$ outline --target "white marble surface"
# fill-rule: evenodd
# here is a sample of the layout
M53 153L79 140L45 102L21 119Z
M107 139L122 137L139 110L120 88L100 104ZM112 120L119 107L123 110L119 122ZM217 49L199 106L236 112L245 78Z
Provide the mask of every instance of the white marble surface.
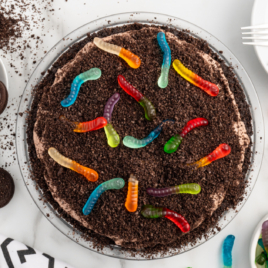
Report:
M267 191L268 187L268 167L266 163L268 155L265 149L263 165L256 185L249 199L236 218L222 231L215 237L201 246L185 254L167 259L152 261L140 262L120 260L99 255L83 248L70 240L53 227L42 215L30 197L20 174L17 161L15 161L7 168L14 177L16 186L15 196L9 205L0 210L0 232L4 235L11 237L58 258L77 268L98 267L108 266L113 268L122 267L153 267L158 268L165 266L181 268L188 267L222 267L220 260L222 240L231 233L236 236L235 246L233 252L233 267L250 267L249 260L249 244L253 230L258 222L268 211L266 206L268 199ZM223 1L207 0L193 0L189 1L175 0L100 0L96 1L90 0L69 0L66 4L65 0L55 0L52 4L55 11L53 17L44 11L44 17L51 17L45 21L47 35L43 37L45 50L49 50L58 40L73 30L85 23L100 17L120 12L143 11L157 12L172 15L189 21L208 31L224 43L239 59L251 78L255 86L261 102L265 123L268 118L268 92L267 88L268 76L258 61L253 47L242 46L241 41L240 27L249 25L254 0L227 0ZM23 91L27 74L32 71L31 55L29 54L20 67L21 77L14 73L14 69L9 67L9 59L2 58L8 70L10 102L14 104L9 110L0 116L0 122L5 117L14 123L16 118L15 114L18 106L20 96ZM12 159L14 151L4 151L0 150L0 166ZM3 141L3 135L13 132L6 128L0 132L1 144ZM37 51L37 56L41 58L44 54L43 50ZM14 124L11 128L15 131ZM4 56L1 50L0 56Z

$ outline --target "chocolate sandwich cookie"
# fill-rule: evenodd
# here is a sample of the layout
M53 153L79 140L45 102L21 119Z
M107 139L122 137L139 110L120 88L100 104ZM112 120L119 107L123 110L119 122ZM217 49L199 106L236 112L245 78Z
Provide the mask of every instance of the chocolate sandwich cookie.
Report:
M14 194L15 187L13 179L9 173L5 170L1 168L0 169L0 208L1 208L5 206L9 203L12 198Z
M4 111L7 105L8 99L8 93L5 85L0 81L0 114Z

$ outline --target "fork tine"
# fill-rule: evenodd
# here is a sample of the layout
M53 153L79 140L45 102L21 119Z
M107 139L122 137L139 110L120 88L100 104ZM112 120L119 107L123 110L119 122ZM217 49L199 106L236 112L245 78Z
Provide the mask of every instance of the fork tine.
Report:
M248 45L263 46L268 47L268 42L243 42L244 45Z
M265 36L260 36L258 37L242 37L242 39L249 39L262 40L268 40L268 36L264 37Z
M242 34L255 34L253 35L257 34L260 35L264 34L268 34L268 31L253 31L249 32L242 32Z
M263 25L249 26L245 27L241 27L242 30L247 29L259 29L268 28L268 24L261 24Z

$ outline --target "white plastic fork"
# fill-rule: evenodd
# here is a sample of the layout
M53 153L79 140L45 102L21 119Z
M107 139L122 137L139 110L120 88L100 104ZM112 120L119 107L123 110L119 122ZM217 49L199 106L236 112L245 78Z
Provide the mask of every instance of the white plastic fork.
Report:
M268 24L264 24L262 25L245 27L241 27L241 30L248 30L250 31L242 32L242 35L253 35L251 36L243 36L242 39L245 40L245 39L253 41L254 42L243 42L244 45L250 45L263 46L267 46L268 48ZM258 42L256 42L256 40L261 40Z

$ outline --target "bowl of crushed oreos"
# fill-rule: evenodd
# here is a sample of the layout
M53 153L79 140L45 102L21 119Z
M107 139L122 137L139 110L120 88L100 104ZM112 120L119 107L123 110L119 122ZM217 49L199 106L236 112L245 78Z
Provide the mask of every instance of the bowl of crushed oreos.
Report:
M39 63L26 86L18 111L16 141L20 169L27 189L44 216L59 230L75 242L93 251L112 257L136 260L163 258L183 253L201 245L230 223L248 199L257 179L262 160L264 145L264 132L262 112L256 92L246 72L234 55L217 39L198 27L186 21L162 14L135 12L113 15L90 22L71 33L54 46ZM178 74L174 67L170 67L167 86L161 89L157 83L161 70L163 54L157 41L158 32L164 33L171 52L171 60L179 59L184 66L203 79L217 85L220 91L216 97L210 96ZM104 129L82 133L75 133L67 122L85 122L102 116L107 101L115 93L120 93L120 101L113 107L112 124L119 137L120 141L115 148L108 145ZM47 151L53 146L64 156L98 172L100 178L95 182L90 182L74 171L62 167L51 158ZM182 232L174 223L165 218L149 219L141 213L143 206L148 204L178 212L188 222L190 231ZM155 106L156 119L149 121L145 118L143 109L137 102L122 90L116 78L121 75ZM141 63L139 68L132 68L118 56L101 50L93 42L94 38L100 38L104 41L129 50L140 57ZM82 84L76 100L70 107L62 107L60 102L68 96L74 78L92 68L100 68L101 78ZM96 187L113 178L123 178L126 186L118 190L109 190L101 195L89 215L84 215L81 210ZM208 125L194 129L184 137L178 150L170 155L162 149L170 138L183 130L187 122L196 118L207 118ZM161 197L153 196L147 193L148 188L162 188L189 183L199 184L201 191L196 194L177 194ZM125 136L131 136L141 140L166 119L171 121L161 129L159 137L145 147L137 149L128 148L122 142ZM232 151L227 156L197 169L191 165L216 149L221 144L228 144ZM127 211L125 204L128 191L128 180L132 173L139 182L137 209L133 212ZM70 121L61 121L62 115Z

